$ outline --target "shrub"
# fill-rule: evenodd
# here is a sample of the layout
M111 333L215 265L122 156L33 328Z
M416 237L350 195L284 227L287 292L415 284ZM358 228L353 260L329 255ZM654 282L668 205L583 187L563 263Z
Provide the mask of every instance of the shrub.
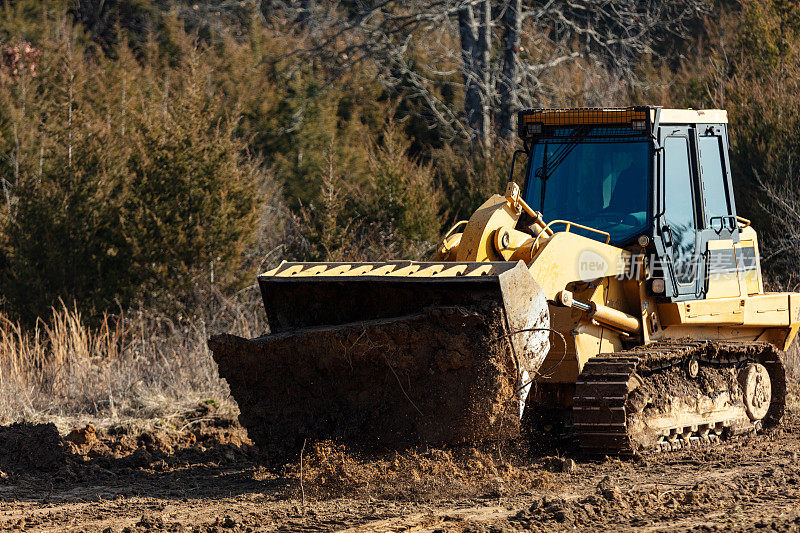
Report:
M207 81L210 71L199 59L203 52L192 48L186 52L186 62L173 69L153 59L144 67L122 48L118 62L99 57L96 62L84 61L84 52L67 30L61 38L44 41L38 75L23 74L0 88L0 148L6 177L0 225L0 288L6 308L29 320L42 315L60 299L81 302L83 308L99 313L111 306L140 301L171 302L185 294L201 273L224 285L235 283L244 251L253 235L264 175L246 153L244 144L234 135L238 120L224 109Z
M298 238L294 242L293 252L301 259L349 261L373 261L393 259L425 259L431 252L442 226L438 214L441 207L441 194L435 183L432 168L409 155L410 142L395 124L390 123L380 139L366 138L361 148L367 164L367 177L361 184L340 171L332 138L327 154L327 169L321 180L319 201L302 209L297 219Z

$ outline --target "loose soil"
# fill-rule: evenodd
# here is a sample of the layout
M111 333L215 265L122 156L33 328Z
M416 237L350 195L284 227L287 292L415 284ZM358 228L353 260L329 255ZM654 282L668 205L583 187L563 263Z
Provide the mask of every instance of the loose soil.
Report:
M306 438L329 438L371 446L405 446L426 443L444 445L490 440L519 435L518 371L508 340L494 332L505 332L501 303L488 298L470 307L433 307L419 313L331 326L305 327L249 340L229 335L214 336L209 342L221 375L226 379L242 413L239 418L256 444L271 455L295 454Z
M401 452L355 451L333 442L307 443L290 460L278 461L257 451L236 421L215 417L213 412L199 413L172 426L143 429L135 424L103 428L81 427L61 436L52 424L20 424L0 428L0 529L39 531L396 531L491 532L528 530L627 531L796 530L800 528L800 406L792 400L782 428L754 438L743 438L717 446L633 459L589 459L574 455L544 457L528 451L522 442L477 447L415 448Z

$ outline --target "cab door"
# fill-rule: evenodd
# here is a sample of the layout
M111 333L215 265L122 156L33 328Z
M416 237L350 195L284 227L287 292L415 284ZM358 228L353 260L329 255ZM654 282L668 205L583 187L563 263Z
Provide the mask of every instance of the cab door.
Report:
M740 295L740 282L738 272L735 244L739 242L739 234L728 162L726 130L722 124L698 124L695 132L702 196L702 226L699 236L699 246L705 257L705 298L735 297Z
M659 172L660 205L655 222L655 241L666 285L666 293L673 301L701 298L704 290L704 255L699 246L698 232L701 222L698 211L699 195L694 149L694 128L687 126L664 126L660 129Z

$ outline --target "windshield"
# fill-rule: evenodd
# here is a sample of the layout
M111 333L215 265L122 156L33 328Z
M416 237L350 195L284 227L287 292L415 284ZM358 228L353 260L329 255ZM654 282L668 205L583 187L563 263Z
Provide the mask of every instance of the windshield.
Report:
M556 130L552 137L537 139L532 148L530 172L527 183L525 199L532 208L542 213L546 221L567 220L609 232L613 243L619 243L639 234L647 228L648 220L650 169L650 143L648 138L628 129L615 129L611 138L608 129L584 127ZM576 231L592 237L589 232Z

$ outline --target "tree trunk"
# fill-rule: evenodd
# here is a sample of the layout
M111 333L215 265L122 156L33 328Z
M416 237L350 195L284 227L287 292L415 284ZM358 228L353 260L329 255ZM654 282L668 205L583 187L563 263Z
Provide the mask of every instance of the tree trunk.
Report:
M462 63L462 71L465 87L465 101L464 105L467 122L475 134L479 122L480 94L476 72L476 61L477 27L471 4L459 9L458 16Z
M491 0L484 0L479 7L479 36L477 45L478 67L480 75L480 93L481 97L480 120L478 128L478 137L484 148L488 148L490 144L491 132L491 98L494 94L491 64L491 49L492 31L491 8Z
M490 123L490 115L489 100L491 81L490 57L491 29L491 15L490 0L483 0L478 7L478 18L470 4L460 9L458 13L459 31L461 43L462 70L465 86L465 113L467 121L473 132L473 140L479 142L485 146L489 145Z
M522 23L522 0L508 0L502 20L504 40L503 65L499 81L498 93L500 110L498 118L500 136L504 139L509 140L513 139L515 124L514 125L515 111L519 106L519 101L517 92L519 80L518 57L520 49L520 43Z

